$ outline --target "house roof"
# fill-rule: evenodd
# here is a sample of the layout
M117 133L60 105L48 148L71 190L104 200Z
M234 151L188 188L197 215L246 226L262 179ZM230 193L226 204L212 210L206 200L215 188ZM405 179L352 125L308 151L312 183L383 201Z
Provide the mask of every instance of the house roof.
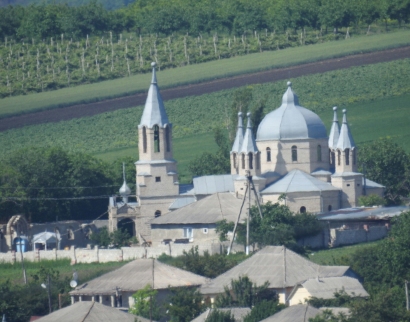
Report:
M308 291L311 296L319 298L328 299L334 298L334 293L338 291L344 290L348 294L357 297L365 297L369 296L369 295L358 280L354 278L346 276L339 276L341 277L314 278L310 279L298 284L302 287ZM293 294L288 297L291 298Z
M322 277L344 276L349 269L349 266L322 266L314 263L294 252L285 248L284 246L266 246L249 258L226 272L211 280L207 283L201 286L201 294L218 294L223 292L225 286L230 286L231 280L246 275L252 281L258 285L262 285L268 280L270 288L275 288L292 287L300 282L311 278Z
M187 205L163 216L153 219L150 223L154 225L169 224L210 224L215 223L224 219L228 221L236 221L238 215L242 204L242 199L238 199L234 194L229 192L227 193L216 193L210 196L208 196L196 202ZM241 216L245 218L245 212L243 211Z
M251 310L250 308L238 308L232 307L234 308L219 308L216 310L224 312L230 311L234 318L236 322L241 322L247 314L249 314ZM207 310L197 317L190 322L205 322L207 318L215 309L210 309L208 308Z
M54 243L58 239L55 233L49 232L46 231L46 232L39 233L34 235L32 239L32 243L43 243L50 242Z
M166 289L169 287L175 287L198 286L205 283L207 279L199 275L171 266L162 263L157 260L151 259L137 259L113 271L103 275L77 287L77 288L69 293L72 295L110 295L115 294L118 287L121 291L134 292L143 288L147 285L153 285L153 289Z
M39 322L56 322L54 321L63 322L110 322L115 321L134 322L136 319L141 322L148 322L149 320L132 314L126 313L114 308L96 302L88 301L84 301L82 302L78 302L74 304L56 311L37 320Z
M314 318L314 317L322 312L321 310L305 304L300 304L298 305L290 306L267 318L260 322L308 322L310 318Z
M234 179L239 175L233 175L227 174L229 175L213 175L197 177L193 178L193 182L194 188L188 193L199 195L206 195L213 194L219 192L231 192L235 191L234 186Z
M320 191L335 191L339 189L331 185L331 184L318 179L298 169L294 169L288 173L283 177L277 181L273 183L263 190L262 189L261 194L280 193L305 192Z

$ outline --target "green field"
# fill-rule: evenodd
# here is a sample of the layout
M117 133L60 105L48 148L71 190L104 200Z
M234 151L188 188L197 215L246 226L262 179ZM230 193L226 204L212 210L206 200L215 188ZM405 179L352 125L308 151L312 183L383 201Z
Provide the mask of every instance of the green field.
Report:
M292 48L278 51L272 51L226 59L161 71L158 76L161 87L165 88L183 84L190 84L207 80L281 67L322 60L327 58L338 57L361 52L366 52L401 46L410 45L410 31L404 30L389 34L380 34L369 36L360 36L341 41L324 43L315 45ZM150 74L142 74L103 82L62 89L55 91L5 98L0 101L0 117L14 115L75 104L94 101L121 96L146 90L150 80Z
M29 283L32 275L38 272L41 266L59 271L61 278L67 277L72 278L74 268L78 273L79 279L79 283L83 283L89 280L104 274L120 267L128 262L90 263L92 264L77 264L72 267L70 260L64 260L50 261L47 260L39 262L31 262L25 261L25 267ZM14 264L4 263L0 263L0 285L10 279L11 283L21 284L24 282L21 264L19 263Z

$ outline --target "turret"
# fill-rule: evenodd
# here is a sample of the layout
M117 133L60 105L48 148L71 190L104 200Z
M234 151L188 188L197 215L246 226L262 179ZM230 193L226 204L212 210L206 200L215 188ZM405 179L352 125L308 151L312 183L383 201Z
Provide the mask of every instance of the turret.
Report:
M231 165L231 174L238 174L239 172L239 168L238 155L240 150L242 146L244 133L243 132L243 127L242 112L238 112L238 122L237 131L230 155Z
M338 119L337 114L337 106L333 107L334 115L329 137L328 143L330 156L330 169L335 172L335 152L338 141L340 135L340 131Z
M348 125L347 120L347 112L345 108L343 111L343 122L340 130L340 134L335 148L336 158L336 173L349 172L357 172L356 157L356 147Z
M239 162L239 175L245 175L247 170L249 170L251 175L260 175L260 153L256 145L252 130L251 119L251 113L247 113L247 126L246 131L244 135L242 145L238 155L240 159Z
M131 189L128 186L126 182L125 173L125 165L123 162L123 184L119 190L119 194L120 194L125 204L128 203L128 197L131 193Z

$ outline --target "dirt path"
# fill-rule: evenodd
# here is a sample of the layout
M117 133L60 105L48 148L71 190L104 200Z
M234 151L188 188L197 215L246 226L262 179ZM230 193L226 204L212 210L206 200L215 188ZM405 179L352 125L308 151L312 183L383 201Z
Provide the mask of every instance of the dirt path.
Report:
M354 55L336 59L332 59L285 68L277 69L250 74L247 74L229 78L219 79L214 81L160 90L164 100L204 94L251 84L256 84L289 79L305 75L325 72L357 66L391 61L410 57L410 46L390 50ZM50 122L55 122L99 114L109 111L141 105L145 103L146 93L134 95L103 101L88 104L76 105L12 117L4 119L0 119L0 131L5 131L9 129Z

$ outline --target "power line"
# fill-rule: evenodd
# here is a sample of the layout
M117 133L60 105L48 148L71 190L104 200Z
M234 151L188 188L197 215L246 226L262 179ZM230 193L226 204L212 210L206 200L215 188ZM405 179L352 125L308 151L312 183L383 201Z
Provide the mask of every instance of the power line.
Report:
M0 187L0 189L7 190L7 189L14 190L20 189L25 190L36 189L40 190L41 189L47 190L70 189L83 189L102 188L106 188L117 187L121 186L120 184L119 185L115 185L95 186L81 186L61 187L19 187L21 186L15 187Z

